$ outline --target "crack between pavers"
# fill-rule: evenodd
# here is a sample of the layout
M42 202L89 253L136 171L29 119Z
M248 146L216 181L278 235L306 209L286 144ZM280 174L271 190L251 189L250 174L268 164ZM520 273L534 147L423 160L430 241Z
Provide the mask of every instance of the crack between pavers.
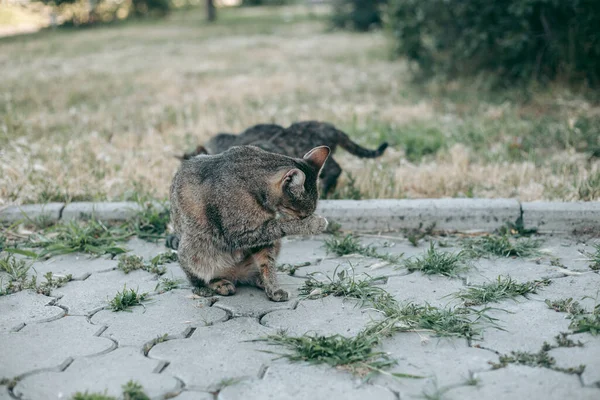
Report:
M58 213L58 221L61 221L62 220L63 212L67 205L65 202L60 209Z

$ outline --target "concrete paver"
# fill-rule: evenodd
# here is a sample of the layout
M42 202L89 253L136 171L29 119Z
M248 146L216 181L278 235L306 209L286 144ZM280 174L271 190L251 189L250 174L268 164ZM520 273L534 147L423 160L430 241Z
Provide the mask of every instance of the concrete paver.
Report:
M148 395L154 398L160 398L169 393L177 393L181 388L181 384L174 378L166 374L160 374L156 372L161 363L144 357L137 349L130 347L124 347L99 356L78 358L63 372L52 371L44 372L28 376L18 383L13 392L23 400L52 399L69 399L77 392L102 392L106 391L107 395L119 397L122 392L121 386L132 380L141 384Z
M255 318L239 317L216 325L198 328L189 339L172 340L155 345L148 354L151 358L170 361L168 372L180 378L185 382L187 387L192 387L197 390L205 390L216 387L224 380L229 379L259 376L262 366L267 364L274 356L259 350L273 350L262 342L247 342L276 332L259 324Z
M182 400L290 398L333 399L393 398L412 399L437 390L443 399L497 399L501 398L600 399L600 337L588 334L570 335L586 344L583 348L560 348L549 351L559 367L587 366L581 378L548 369L511 365L494 371L489 363L498 361L498 355L522 350L537 353L545 341L552 343L559 332L569 332L570 318L547 307L544 299L559 300L572 297L590 311L596 303L600 274L591 271L578 250L589 250L594 241L566 236L543 237L544 255L535 259L497 258L475 260L473 269L456 278L410 273L397 265L382 266L379 259L359 256L338 257L326 253L322 243L330 236L285 239L278 264L312 262L310 266L299 268L294 276L279 272L280 284L292 294L289 302L274 303L259 288L239 287L235 296L194 297L186 280L182 288L159 294L153 293L145 306L118 313L103 308L123 286L152 294L161 278L186 279L177 263L166 264L167 273L161 277L140 270L127 274L115 269L118 261L75 254L33 263L39 280L47 271L59 275L72 274L76 280L52 291L49 297L25 291L0 298L0 379L22 376L13 393L22 399L67 399L77 390L118 395L121 385L131 379L139 382L153 399L168 396ZM391 294L400 304L411 302L439 307L461 305L451 295L468 286L495 280L498 275L508 275L520 282L551 277L552 284L527 297L488 304L487 314L498 319L499 330L486 326L481 340L437 337L425 328L381 338L380 350L398 362L389 372L421 375L424 379L395 378L379 374L368 384L341 368L275 360L286 349L254 340L284 330L291 336L310 334L353 336L383 315L367 307L356 306L356 301L342 298L300 299L298 291L310 274L321 281L333 278L335 269L353 271L357 278L382 277L377 286ZM443 251L458 251L459 237L427 237L414 248L402 235L381 237L361 236L361 243L374 246L379 253L415 257L426 253L430 240L450 244ZM167 250L163 244L133 239L126 244L130 251L147 259ZM0 386L0 400L14 398L4 386ZM477 387L465 385L473 375L479 379ZM557 259L566 269L551 264ZM154 340L168 333L167 341ZM148 351L147 343L156 341Z
M0 303L0 333L4 333L13 330L21 328L24 324L29 324L50 321L61 317L66 313L62 308L52 305L56 299L29 291L21 291L4 297Z
M107 330L103 332L102 336L111 338L117 341L120 346L134 346L141 347L148 342L166 334L170 336L180 336L193 327L203 326L227 320L227 313L215 307L210 307L208 299L194 299L189 290L174 290L156 296L143 307L135 307L129 312L114 312L110 310L103 310L93 315L91 321L95 324L108 326Z
M530 399L559 400L569 399L586 400L597 400L599 392L597 389L583 388L577 376L565 374L546 369L512 365L502 369L476 374L479 381L476 386L465 386L450 390L446 393L448 398L455 400Z
M41 324L28 325L18 332L0 334L0 353L7 362L0 363L0 377L12 378L33 371L45 368L55 368L66 362L69 358L92 355L110 351L116 347L115 343L108 339L96 336L102 327L92 325L83 317L65 317L58 320Z
M276 362L269 367L262 379L254 379L246 380L223 389L219 395L219 400L247 399L251 400L274 399L300 399L327 400L336 398L348 400L371 399L392 400L396 398L393 393L381 387L365 384L361 385L360 381L351 379L345 373L323 366L315 366L303 364L291 364L283 362Z
M362 309L359 302L339 297L330 296L322 299L301 301L294 310L278 310L267 314L260 320L263 325L279 330L284 330L291 335L301 335L305 334L316 335L333 335L338 334L349 337L354 336L364 329L369 322L381 320L381 314L373 310Z

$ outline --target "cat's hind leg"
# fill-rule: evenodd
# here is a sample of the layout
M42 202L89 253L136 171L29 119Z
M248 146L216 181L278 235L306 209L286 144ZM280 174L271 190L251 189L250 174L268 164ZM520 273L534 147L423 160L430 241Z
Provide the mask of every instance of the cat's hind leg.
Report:
M326 161L322 169L320 176L320 180L321 192L320 194L321 198L325 198L336 188L338 179L342 172L341 168L334 159L330 156Z
M276 259L279 254L281 246L280 242L277 242L272 245L264 248L256 252L252 256L259 272L255 282L256 286L263 288L268 298L273 301L278 302L283 302L289 300L289 293L280 287L277 278Z

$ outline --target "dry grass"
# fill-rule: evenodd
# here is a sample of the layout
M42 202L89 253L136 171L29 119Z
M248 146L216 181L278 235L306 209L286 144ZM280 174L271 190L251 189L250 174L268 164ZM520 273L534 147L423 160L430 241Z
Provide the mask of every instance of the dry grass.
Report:
M600 109L561 88L545 88L525 108L513 102L471 97L476 91L449 90L442 94L433 90L419 90L410 84L405 62L388 60L388 43L383 33L359 34L327 31L320 7L316 17L305 7L221 10L219 24L206 26L201 10L178 12L165 21L131 22L109 27L80 30L43 31L32 35L0 39L0 204L89 199L132 199L141 191L164 199L178 162L173 156L221 131L237 132L255 123L273 121L284 125L301 119L319 119L333 122L363 144L373 145L384 139L398 145L379 160L364 161L340 152L338 158L344 169L352 174L364 197L444 197L448 196L515 197L523 200L596 198L600 192L581 188L599 183L600 163L569 145L544 153L535 148L515 146L514 141L537 130L531 125L547 115L566 129L579 117L600 116ZM417 141L433 129L440 132L434 150L414 154L410 163L405 156L405 133L410 130ZM478 141L470 143L473 130Z

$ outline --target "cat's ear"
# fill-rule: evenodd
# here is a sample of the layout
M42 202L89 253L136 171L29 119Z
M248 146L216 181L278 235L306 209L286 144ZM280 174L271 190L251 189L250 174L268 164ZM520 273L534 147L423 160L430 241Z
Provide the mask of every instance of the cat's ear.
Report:
M310 162L317 167L318 171L322 168L330 153L330 148L326 146L320 146L315 148L314 148L304 155L304 159Z
M304 184L306 177L304 173L300 170L295 168L288 171L284 176L282 182L282 187L288 187L291 191L296 192L301 192L304 188Z

